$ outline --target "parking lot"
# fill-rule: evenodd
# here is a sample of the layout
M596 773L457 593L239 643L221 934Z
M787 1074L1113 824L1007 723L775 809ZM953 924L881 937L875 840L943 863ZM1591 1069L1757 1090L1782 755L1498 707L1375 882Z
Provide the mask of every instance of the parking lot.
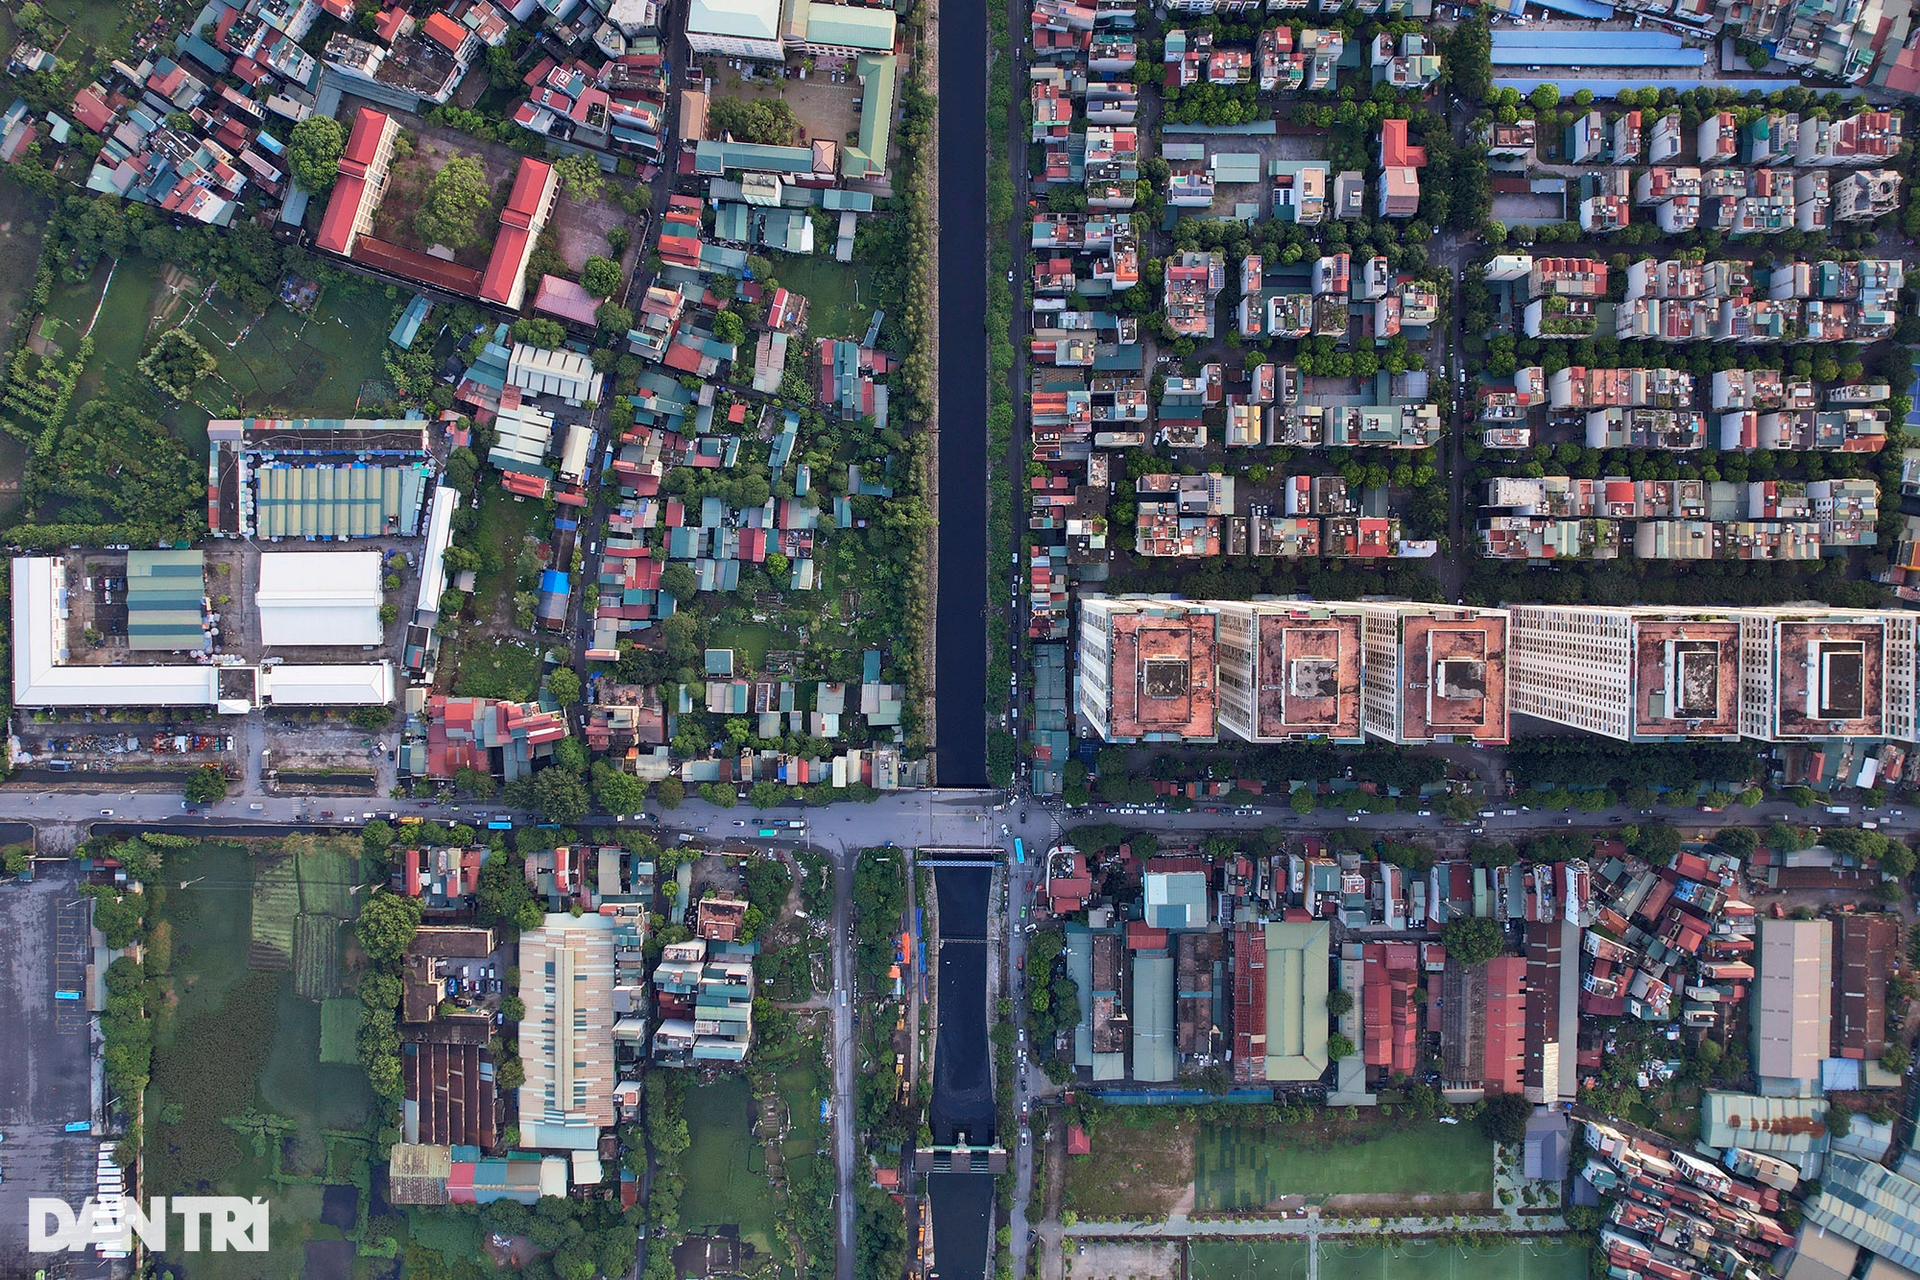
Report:
M56 990L84 991L89 937L87 908L76 892L76 872L65 864L42 864L47 873L28 885L10 881L0 884L0 967L10 978L0 989L0 1025L9 1029L0 1053L0 1252L0 1278L29 1277L42 1265L54 1276L104 1276L106 1268L86 1255L33 1256L27 1253L27 1198L53 1196L77 1207L94 1191L97 1139L85 1132L65 1133L66 1123L91 1119L93 1067L89 1018L83 1001L56 1001Z

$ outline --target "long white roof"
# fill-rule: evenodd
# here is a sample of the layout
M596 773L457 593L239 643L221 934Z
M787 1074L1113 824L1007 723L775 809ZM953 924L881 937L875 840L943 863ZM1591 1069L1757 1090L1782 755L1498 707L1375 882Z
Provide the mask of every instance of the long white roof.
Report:
M197 664L160 665L148 664L66 666L67 587L64 562L50 557L17 557L12 562L12 634L14 703L28 707L170 706L214 706L217 700L217 668Z
M776 40L780 38L779 21L781 6L780 0L691 0L688 10L687 31L695 33L720 35L746 39Z
M268 647L354 646L380 643L384 635L380 620L382 556L378 551L300 551L262 553L256 602L260 613L261 642Z
M261 676L261 698L279 706L324 706L383 705L392 701L394 695L391 663L384 661L375 664L355 665L284 665L263 670Z

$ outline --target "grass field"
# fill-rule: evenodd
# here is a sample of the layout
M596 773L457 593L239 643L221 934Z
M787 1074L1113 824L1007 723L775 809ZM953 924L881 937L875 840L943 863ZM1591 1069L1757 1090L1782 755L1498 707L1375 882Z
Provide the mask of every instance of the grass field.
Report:
M234 301L218 293L195 309L187 329L220 359L219 369L197 389L197 397L206 407L234 409L254 417L272 409L318 417L350 416L359 401L364 382L385 380L383 355L396 301L387 298L383 289L369 284L336 282L329 285L312 311L304 315L276 302L259 318L244 313Z
M51 202L16 183L0 184L0 334L9 329L23 302L29 301L47 217L51 211Z
M453 686L454 694L462 696L489 697L518 701L530 700L538 690L541 665L540 650L533 645L515 642L477 643L460 651Z
M326 914L341 919L351 919L358 914L353 890L360 884L359 841L353 837L292 835L282 841L281 848L293 858L300 889L300 907L305 912Z
M151 313L161 289L159 265L135 254L116 262L102 262L86 282L76 285L57 280L48 301L43 335L61 347L63 360L73 358L81 337L91 329L95 352L77 387L76 405L108 391L130 390L143 380L136 367L145 345Z
M1309 1243L1302 1240L1251 1241L1196 1240L1189 1245L1188 1272L1189 1280L1305 1280L1309 1267Z
M709 645L716 648L730 648L735 651L736 671L764 671L768 649L797 649L801 647L798 637L787 632L764 624L716 625L711 629Z
M1490 1191L1492 1175L1492 1144L1475 1126L1409 1122L1372 1118L1354 1124L1308 1129L1230 1125L1203 1128L1195 1139L1195 1206L1208 1210L1262 1209L1281 1196L1470 1194Z
M1157 1128L1135 1127L1126 1108L1116 1108L1120 1115L1106 1116L1090 1130L1092 1155L1069 1159L1063 1186L1064 1204L1085 1220L1163 1219L1190 1183L1194 1170L1194 1121L1184 1120Z
M854 265L837 263L829 253L782 261L774 275L783 287L809 298L808 331L815 337L863 337L872 315L874 304L860 302L860 273Z
M712 1083L689 1088L683 1108L692 1142L684 1157L685 1187L681 1210L683 1231L728 1224L737 1225L742 1239L769 1255L776 1249L774 1197L763 1175L755 1170L763 1163L752 1159L760 1150L751 1132L752 1093L744 1077L729 1074Z
M1322 1243L1318 1264L1319 1280L1584 1280L1588 1273L1588 1252L1575 1241L1552 1239L1513 1241L1497 1248L1471 1249L1422 1241L1399 1247L1349 1246L1329 1240ZM1195 1280L1203 1280L1200 1271L1194 1271Z
M361 1017L362 1002L354 998L332 998L322 1002L320 1014L320 1062L334 1064L358 1063L357 1032Z

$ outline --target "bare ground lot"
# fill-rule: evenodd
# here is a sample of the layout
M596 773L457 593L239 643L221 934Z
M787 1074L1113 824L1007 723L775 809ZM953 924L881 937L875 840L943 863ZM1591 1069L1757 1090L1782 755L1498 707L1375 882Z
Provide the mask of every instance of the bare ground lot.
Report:
M1081 1243L1078 1252L1068 1249L1065 1259L1065 1280L1145 1280L1149 1278L1174 1277L1183 1274L1181 1241L1118 1240Z

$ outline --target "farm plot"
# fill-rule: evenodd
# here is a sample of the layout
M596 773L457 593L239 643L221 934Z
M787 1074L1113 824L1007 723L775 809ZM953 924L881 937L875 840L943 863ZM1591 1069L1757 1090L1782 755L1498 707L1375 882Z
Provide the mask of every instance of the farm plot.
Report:
M340 921L333 916L303 912L297 917L294 952L295 991L302 998L317 1001L330 1001L339 991Z
M283 840L282 847L294 859L300 891L300 907L303 912L321 914L343 920L353 918L357 913L353 894L360 882L357 841L349 837L323 837L292 835Z
M261 854L255 859L248 966L257 970L286 971L292 967L296 920L300 912L300 888L296 864L291 857L279 852Z
M357 1035L363 1006L361 1000L350 998L330 998L322 1002L320 1013L320 1061L325 1064L352 1064L358 1062Z

